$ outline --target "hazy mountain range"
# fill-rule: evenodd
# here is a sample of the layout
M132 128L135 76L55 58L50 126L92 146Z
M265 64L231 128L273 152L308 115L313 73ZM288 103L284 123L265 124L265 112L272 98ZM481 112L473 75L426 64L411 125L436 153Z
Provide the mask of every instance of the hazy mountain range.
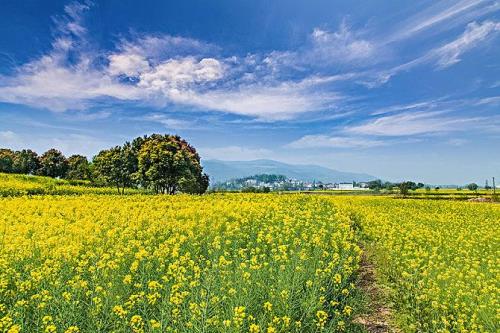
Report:
M261 174L270 174L283 175L287 177L303 181L320 181L326 183L359 181L368 181L376 179L376 177L366 174L339 171L315 165L299 165L289 164L272 160L261 159L250 161L234 161L206 160L202 162L205 171L210 177L210 182L213 183L226 181L232 179L241 178Z

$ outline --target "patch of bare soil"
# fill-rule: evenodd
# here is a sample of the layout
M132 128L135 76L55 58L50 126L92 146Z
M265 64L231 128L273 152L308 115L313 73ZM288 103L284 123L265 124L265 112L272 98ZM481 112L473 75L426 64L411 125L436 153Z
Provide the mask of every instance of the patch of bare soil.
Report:
M367 313L359 315L354 321L364 327L367 332L372 333L399 333L402 332L391 324L392 312L390 307L386 305L385 299L386 299L382 290L377 284L375 277L374 267L364 254L363 256L360 271L358 286L368 298Z
M472 198L467 200L467 201L472 202L491 202L492 200L488 198L480 197L476 197L478 198Z

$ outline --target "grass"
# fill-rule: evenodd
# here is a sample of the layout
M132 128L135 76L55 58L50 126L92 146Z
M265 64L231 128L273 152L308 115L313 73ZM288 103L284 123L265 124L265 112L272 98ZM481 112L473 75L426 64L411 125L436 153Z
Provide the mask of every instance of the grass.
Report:
M93 194L114 194L118 192L115 188L107 187L101 187L95 186L88 181L76 180L66 180L47 177L28 175L0 173L0 197L31 195L70 195ZM141 191L132 189L126 189L125 194L134 194L141 193Z

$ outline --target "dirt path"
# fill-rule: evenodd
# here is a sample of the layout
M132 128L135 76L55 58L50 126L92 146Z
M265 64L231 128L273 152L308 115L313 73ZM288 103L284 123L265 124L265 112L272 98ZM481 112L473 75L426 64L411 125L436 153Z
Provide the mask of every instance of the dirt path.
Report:
M390 319L392 316L392 311L385 303L385 298L383 292L377 284L376 282L373 264L369 261L364 253L362 258L358 286L368 298L368 305L367 303L368 312L357 317L354 321L362 326L370 333L399 333L402 332L391 325Z

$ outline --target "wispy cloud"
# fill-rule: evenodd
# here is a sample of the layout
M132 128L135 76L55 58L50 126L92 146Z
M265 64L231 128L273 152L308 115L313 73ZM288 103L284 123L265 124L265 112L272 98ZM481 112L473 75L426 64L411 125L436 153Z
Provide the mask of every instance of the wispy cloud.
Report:
M477 19L486 14L496 11L500 8L500 4L495 0L462 0L460 1L437 1L426 9L404 21L403 25L397 29L392 35L387 38L386 42L392 42L411 37L417 34L430 29L442 23L446 23L445 28L450 29L456 25L449 23L454 20L457 24Z
M477 105L496 105L500 104L500 96L491 96L493 97L488 97L482 98L475 104Z
M398 65L386 70L379 70L372 73L368 72L358 80L363 84L370 88L374 88L386 83L394 76L402 72L406 72L420 65L431 63L435 65L437 69L443 69L456 64L461 61L460 56L469 51L477 47L482 43L497 36L500 30L500 23L492 21L485 21L481 23L473 22L468 24L464 32L458 37L452 41L430 50L423 55L405 63Z
M372 112L371 115L379 115L391 113L416 109L430 108L436 105L438 101L432 100L430 101L425 101L407 104L402 104L389 106L381 108L378 109Z
M0 101L23 104L57 111L84 110L109 100L135 103L159 108L174 104L196 109L218 111L268 121L296 119L302 114L325 112L344 112L338 106L353 100L337 87L344 83L363 84L372 88L387 82L396 74L426 63L434 63L440 69L456 64L464 54L497 34L500 24L492 21L470 23L463 34L454 40L429 51L414 60L383 70L379 66L387 51L387 41L374 41L367 32L353 29L344 20L336 31L317 27L310 34L305 44L294 50L232 56L224 55L217 46L190 38L164 35L143 35L132 32L128 38L122 37L111 51L92 48L85 24L85 14L93 8L90 2L75 2L65 7L65 15L54 18L55 26L52 48L48 53L17 68L13 75L0 78ZM441 3L413 20L407 31L395 39L400 40L473 10L491 11L493 4L489 1L463 0L455 4L449 2ZM173 122L173 117L166 117L164 123L168 126L184 126ZM414 105L400 111L415 109L424 105ZM379 110L380 114L392 110Z
M65 16L56 18L56 30L52 49L49 53L18 68L14 76L4 78L0 86L0 101L47 108L55 111L84 110L104 99L138 102L159 106L177 104L272 120L290 118L298 114L327 108L340 97L334 92L323 93L319 87L326 83L330 83L348 76L308 77L293 80L277 78L269 64L269 57L254 56L221 58L215 46L191 39L171 36L137 36L133 39L120 41L114 52L108 53L98 50L87 50L87 33L83 24L85 12L91 9L90 4L73 3L65 8ZM343 44L345 55L368 51L366 43L353 41L348 30L344 29L340 32L332 34L317 29L313 34L315 42L323 47L328 44L333 52L338 43ZM104 64L97 59L108 59ZM169 120L170 126L178 125Z
M16 141L17 135L13 131L7 130L5 131L0 131L0 143L5 144L12 143L15 139Z
M482 23L473 22L468 25L464 33L458 38L453 41L442 46L430 52L428 56L437 58L437 66L440 68L445 68L457 63L460 61L460 56L467 51L475 47L487 38L497 34L500 32L500 23L498 22L486 21Z
M287 147L303 149L304 148L367 148L386 145L387 142L380 140L366 138L346 137L338 136L316 135L306 135L299 139L288 144L287 143Z
M260 148L252 148L237 146L228 146L224 147L218 147L214 148L202 147L198 149L200 153L206 159L232 160L245 161L266 158L273 158L274 152L268 149Z
M141 121L145 121L159 123L166 127L168 129L178 130L181 129L190 129L195 127L195 124L193 122L179 119L176 119L160 113L154 113L152 114L147 114L143 116L134 119L136 119Z
M446 113L438 111L426 112L408 112L392 115L380 117L366 122L360 125L356 125L345 128L345 132L364 135L385 136L407 136L442 132L443 133L455 131L464 131L485 123L487 119L480 117L454 117L446 115Z
M316 27L310 35L307 43L295 51L275 51L270 53L264 60L265 63L276 71L288 68L304 69L313 67L318 68L336 65L364 65L376 63L380 60L381 52L374 43L349 27L344 20L337 31L331 31Z

